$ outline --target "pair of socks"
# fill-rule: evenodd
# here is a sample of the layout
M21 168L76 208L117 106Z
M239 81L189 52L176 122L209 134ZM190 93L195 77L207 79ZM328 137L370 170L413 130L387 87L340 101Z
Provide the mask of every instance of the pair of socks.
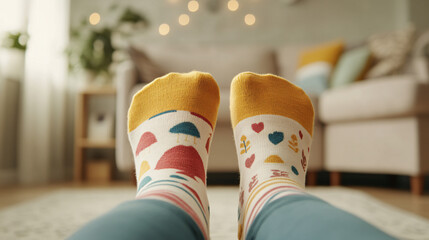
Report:
M188 214L198 227L205 239L209 239L209 219L210 211L206 190L206 176L209 151L215 128L219 103L219 88L210 73L194 72L181 74L172 73L156 79L138 92L133 98L128 115L128 123L129 137L135 160L137 183L137 199L159 200L176 206ZM245 239L247 233L261 210L272 201L290 195L303 194L313 129L314 110L310 100L303 90L286 80L271 74L262 75L247 72L236 75L231 84L231 117L240 171L238 239Z

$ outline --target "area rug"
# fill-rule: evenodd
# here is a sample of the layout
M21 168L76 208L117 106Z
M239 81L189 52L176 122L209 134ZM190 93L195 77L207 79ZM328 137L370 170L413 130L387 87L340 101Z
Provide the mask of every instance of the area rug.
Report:
M67 189L56 191L33 200L15 205L0 211L0 239L41 239L45 240L56 239L64 239L90 220L104 213L118 204L133 198L136 191L132 188L92 188L90 189ZM413 239L418 240L429 239L429 221L423 218L383 203L362 192L345 188L317 187L308 189L309 192L342 209L358 216L384 231L400 239ZM221 240L236 239L236 228L237 210L238 188L234 187L209 187L208 193L211 206L211 219L210 226L212 239Z

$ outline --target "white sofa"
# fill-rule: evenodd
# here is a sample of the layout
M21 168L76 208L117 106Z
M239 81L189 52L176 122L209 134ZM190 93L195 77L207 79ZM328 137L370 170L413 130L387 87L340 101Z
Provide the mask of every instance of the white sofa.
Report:
M424 189L424 176L429 173L429 38L429 31L419 36L414 46L402 75L390 76L377 79L369 79L338 89L332 89L324 92L319 99L319 117L325 125L324 132L324 149L325 155L324 169L331 172L331 185L340 185L342 172L387 174L404 175L409 176L412 194L421 195Z
M327 90L319 97L311 96L316 113L315 126L307 179L307 184L314 184L317 171L326 170L331 171L331 184L340 185L340 172L348 172L410 175L413 194L421 194L423 190L423 176L429 173L429 87L427 76L422 77L411 72L411 74L391 76L380 79L368 79L342 88ZM232 47L222 46L213 47L195 46L147 46L139 46L153 63L142 67L158 74L172 72L187 72L193 70L205 71L211 73L219 84L221 97L217 124L209 158L208 172L237 172L238 168L229 113L229 94L230 82L235 75L244 71L251 71L261 73L273 73L290 80L294 79L298 56L303 47L289 46L276 49L271 49L248 46L236 46ZM116 134L117 140L116 157L117 167L121 170L130 172L133 168L133 159L126 133L126 114L132 95L145 84L138 82L137 72L133 63L127 62L121 65L117 72L117 125ZM148 71L145 75L151 75Z
M178 72L187 72L193 70L205 71L211 73L217 81L220 88L220 105L218 115L218 119L210 152L208 172L238 172L236 153L230 119L229 105L230 83L234 76L240 72L249 71L260 73L272 73L280 75L286 78L292 78L295 71L297 56L299 48L287 47L275 50L250 46L216 46L176 46L146 45L136 47L145 52L151 63L144 62L142 67L148 71L143 74L155 77L159 73ZM116 76L117 94L116 162L119 169L123 171L131 171L134 167L131 149L127 139L126 116L132 95L144 86L144 83L139 82L136 69L132 62L125 62L118 68ZM309 164L308 184L313 184L316 177L315 173L321 170L323 165L322 125L317 119L317 98L313 97L313 101L316 111L316 119L314 137Z
M416 194L421 194L423 190L423 176L429 172L429 84L418 82L413 75L405 75L401 76L394 76L368 82L363 81L352 85L347 88L327 91L322 94L320 101L320 117L325 124L325 159L324 168L331 172L331 184L336 185L340 184L340 172L375 173L402 175L410 176L412 192Z

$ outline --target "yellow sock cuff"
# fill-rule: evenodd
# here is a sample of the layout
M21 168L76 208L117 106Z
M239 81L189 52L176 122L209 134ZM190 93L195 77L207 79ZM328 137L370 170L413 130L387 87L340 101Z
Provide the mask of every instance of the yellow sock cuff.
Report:
M210 74L196 71L186 73L170 73L162 77L156 79L149 84L142 88L139 92L134 95L128 114L128 131L130 132L136 128L142 123L153 116L167 111L176 110L183 110L198 114L209 122L214 129L216 123L217 113L220 99L219 92L219 88L216 82Z
M234 127L242 120L252 116L269 114L276 115L281 115L292 119L300 123L312 136L313 130L314 112L312 104L310 99L303 90L290 82L280 77L270 74L261 75L249 72L245 72L237 75L233 80L231 86L231 120Z

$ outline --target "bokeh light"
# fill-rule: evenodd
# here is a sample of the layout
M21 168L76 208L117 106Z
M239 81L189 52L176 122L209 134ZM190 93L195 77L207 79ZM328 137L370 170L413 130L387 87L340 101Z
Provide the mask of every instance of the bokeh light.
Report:
M194 12L198 11L199 7L199 3L196 0L192 0L188 2L188 9L190 12Z
M228 3L228 9L231 11L235 11L239 8L239 4L237 0L229 0Z
M252 14L248 14L246 15L244 20L246 24L250 26L255 24L256 20L255 16Z
M100 22L101 18L100 14L96 12L92 13L89 17L89 23L92 25L96 25Z
M159 27L159 34L164 36L168 34L170 30L170 26L169 25L164 23L165 24L161 24Z
M179 17L179 21L178 19L180 25L184 26L189 24L190 20L189 15L185 14L181 14Z

